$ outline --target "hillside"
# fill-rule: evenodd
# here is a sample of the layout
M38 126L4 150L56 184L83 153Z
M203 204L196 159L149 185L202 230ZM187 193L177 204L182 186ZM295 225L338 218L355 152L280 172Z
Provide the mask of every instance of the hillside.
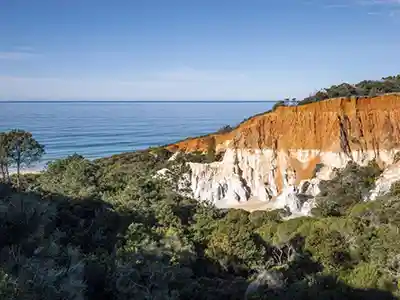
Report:
M259 115L244 122L230 132L219 134L214 134L198 138L191 138L166 146L168 150L185 152L208 151L211 145L215 145L218 151L222 151L228 148L242 148L249 149L276 148L280 150L299 149L317 149L329 151L342 151L340 144L340 128L347 126L345 133L352 137L348 146L352 149L373 149L377 143L382 146L381 149L392 149L400 140L400 132L397 124L400 119L399 111L400 107L400 93L375 97L351 98L338 98L326 100L299 106L279 106L274 111Z
M298 117L297 113L320 112L335 112L339 113L344 109L343 113L353 114L357 110L369 111L369 110L389 108L393 106L397 108L396 102L400 93L400 75L394 76L383 77L381 80L364 80L355 84L344 83L319 90L319 91L297 102L297 106L293 107L289 107L282 112L282 108L285 107L284 101L279 101L271 111L259 114L241 122L235 129L235 133L226 132L222 134L212 134L198 138L189 138L183 141L168 145L167 148L173 151L179 150L188 152L199 151L206 151L213 145L222 146L227 140L231 140L247 127L256 126L263 122L269 122L277 127L281 125L303 126L308 124L293 124L289 123L281 124L275 120L279 118ZM384 100L384 103L376 103L377 100ZM279 109L279 113L274 113L275 109ZM288 121L286 118L284 122ZM310 125L313 125L311 121Z
M279 300L308 299L396 299L399 295L399 232L400 190L398 182L392 186L388 195L378 197L374 202L364 202L362 196L364 191L372 186L383 170L372 164L362 167L350 163L331 180L320 182L321 194L311 217L286 220L290 213L286 210L248 212L235 209L221 210L178 193L179 179L190 171L186 163L205 164L209 159L200 153L180 155L172 159L172 153L161 148L156 148L92 161L76 155L55 161L41 174L23 175L20 187L12 187L16 182L0 184L1 228L0 294L3 299L86 299L90 300L107 299L125 300L130 299L197 299L204 300L231 299L235 300L252 299ZM162 167L171 170L172 180L165 180L155 175Z
M322 180L331 178L335 168L344 168L350 160L360 165L364 165L373 160L383 168L393 163L396 152L400 150L400 97L398 93L374 97L353 98L339 98L326 100L299 106L277 107L274 111L256 116L241 124L230 132L185 140L165 147L170 151L193 152L206 152L213 151L221 157L221 161L207 164L190 164L192 169L190 183L195 196L199 199L211 201L221 207L234 207L241 203L240 207L246 208L250 201L257 201L257 206L251 205L252 209L265 207L264 203L270 203L269 207L282 208L288 206L298 213L308 214L310 207L305 208L298 199L301 190L305 190L303 194L314 197L318 192L318 183Z
M0 133L0 299L91 300L149 300L213 300L224 299L241 300L400 299L400 213L399 96L394 94L360 99L331 99L295 107L277 107L274 111L251 118L229 132L185 140L172 145L116 155L92 161L77 154L51 162L45 171L36 174L10 175L8 169L20 158L21 144L31 146L24 148L24 163L42 154L45 148L29 132L15 131Z

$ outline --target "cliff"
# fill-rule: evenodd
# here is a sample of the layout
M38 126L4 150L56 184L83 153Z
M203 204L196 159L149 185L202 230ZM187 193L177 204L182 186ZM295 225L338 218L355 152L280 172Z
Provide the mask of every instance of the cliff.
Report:
M334 168L342 168L351 160L362 165L374 159L384 168L393 163L395 153L400 149L400 95L393 94L370 98L345 98L332 99L295 107L278 107L275 111L256 116L241 124L229 133L212 135L189 139L167 146L168 150L185 152L200 151L205 152L212 148L224 154L222 161L209 164L191 164L191 186L195 197L204 200L208 200L224 207L251 200L271 202L274 207L288 206L297 211L307 209L296 197L301 193L312 195L318 194L318 182L322 179L329 179Z

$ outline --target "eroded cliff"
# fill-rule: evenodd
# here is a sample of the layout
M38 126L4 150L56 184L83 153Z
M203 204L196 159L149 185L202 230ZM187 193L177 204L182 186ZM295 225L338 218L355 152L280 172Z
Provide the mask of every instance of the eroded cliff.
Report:
M221 207L231 206L251 200L267 202L273 207L289 207L291 211L306 214L310 208L310 203L303 203L301 195L313 196L318 193L318 182L322 179L329 179L334 168L342 168L351 160L363 165L374 159L383 167L393 164L395 154L400 150L400 95L393 94L371 98L333 99L295 107L278 107L275 111L256 116L241 124L229 133L221 134L214 134L204 137L188 139L166 147L170 150L188 152L214 150L218 153L224 153L222 161L205 164L190 163L191 170L190 183L194 196L199 199L211 201Z

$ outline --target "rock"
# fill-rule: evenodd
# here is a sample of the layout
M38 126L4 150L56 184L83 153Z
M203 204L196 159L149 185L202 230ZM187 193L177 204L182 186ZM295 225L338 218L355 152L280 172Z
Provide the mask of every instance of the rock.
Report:
M228 149L222 161L209 164L189 163L191 171L190 180L192 190L196 199L212 202L219 207L227 208L254 199L266 202L271 202L272 207L276 209L288 207L292 213L299 215L309 215L314 204L313 199L320 192L318 187L321 180L331 180L335 174L335 168L344 168L350 160L342 153L309 152L308 156L303 152L295 151L275 152L269 148L262 151L255 151ZM305 167L308 160L313 160L317 154L321 166L311 179L302 179L302 173L294 171L290 163L294 161L306 160ZM358 152L352 155L360 159L356 163L363 165L375 158L373 153L366 153L362 155ZM393 158L390 154L382 151L382 156L389 160ZM299 198L309 198L309 201L303 203ZM279 169L275 167L276 156L279 162ZM391 170L392 178L396 178Z
M376 179L374 190L373 188L370 192L369 200L375 200L380 196L387 194L390 190L392 184L398 181L400 181L400 162L395 164L394 164L385 169L384 171L377 180Z
M343 168L351 161L363 166L374 160L385 169L393 164L396 153L400 151L400 112L400 96L395 94L363 99L332 99L296 107L279 107L273 112L262 114L250 119L228 133L215 134L204 137L189 139L167 147L184 152L206 151L212 141L217 151L224 154L222 161L206 164L190 163L190 186L196 199L214 203L219 207L232 207L253 200L269 203L272 208L288 207L294 214L309 214L314 204L313 199L319 192L319 181L331 179L337 169ZM388 191L392 182L399 180L399 173L397 165L386 170L372 192L371 199L375 199L379 195Z
M171 171L167 168L163 168L163 169L158 170L156 173L155 177L167 177L168 179L168 176Z
M167 160L171 162L176 160L177 158L181 153L180 151L177 151Z

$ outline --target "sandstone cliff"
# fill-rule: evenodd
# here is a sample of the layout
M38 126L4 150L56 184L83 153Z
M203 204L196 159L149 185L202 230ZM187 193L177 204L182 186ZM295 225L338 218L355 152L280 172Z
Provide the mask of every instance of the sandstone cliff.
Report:
M395 153L400 150L400 95L393 94L371 98L333 99L295 107L278 107L275 111L254 117L241 124L231 132L223 134L214 134L204 137L189 139L167 146L168 150L189 152L194 151L208 151L212 147L218 152L224 153L222 161L209 164L190 164L191 170L190 184L195 197L199 199L211 201L222 207L230 206L251 200L268 202L272 207L281 207L288 206L292 212L306 212L311 208L298 199L299 194L314 195L318 192L318 182L322 179L329 179L334 168L342 168L351 160L363 165L374 159L383 167L392 165Z

